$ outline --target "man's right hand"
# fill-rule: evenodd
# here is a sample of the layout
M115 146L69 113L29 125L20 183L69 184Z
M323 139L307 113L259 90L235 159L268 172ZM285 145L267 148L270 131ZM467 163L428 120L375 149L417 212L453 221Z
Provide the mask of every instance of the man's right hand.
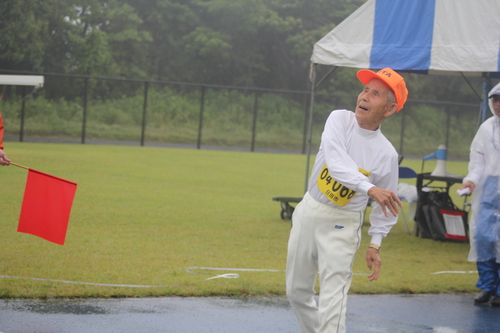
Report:
M2 150L0 150L0 165L5 166L5 165L9 165L10 164L10 160L7 156L5 152Z
M369 270L374 270L372 274L368 275L368 279L371 281L374 281L378 279L379 274L382 263L380 256L379 251L373 248L368 248L366 254L366 258L367 266Z
M460 190L462 190L466 188L469 188L470 190L471 195L473 193L475 188L475 184L473 182L469 181L465 182L461 187Z

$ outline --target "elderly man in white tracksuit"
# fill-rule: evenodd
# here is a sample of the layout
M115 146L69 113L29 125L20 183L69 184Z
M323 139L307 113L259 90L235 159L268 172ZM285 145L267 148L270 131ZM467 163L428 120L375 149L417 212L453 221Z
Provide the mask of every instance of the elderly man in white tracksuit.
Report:
M474 303L479 304L488 303L491 299L491 305L500 307L500 82L488 94L490 110L494 115L482 123L472 142L470 150L469 173L464 179L461 189L469 188L470 192L474 194L472 201L472 213L470 221L470 239L471 245L468 260L476 262L479 278L476 285L482 291L474 298Z
M378 278L381 265L379 252L382 240L397 221L398 209L402 205L397 195L398 177L398 155L395 149L379 129L383 120L402 109L407 99L408 92L403 78L389 67L376 72L361 69L357 74L358 79L365 85L358 97L355 111L339 110L332 111L326 122L307 191L293 213L288 249L286 280L287 297L296 315L302 332L345 332L346 304L347 295L352 279L352 266L356 251L360 244L363 213L370 197L375 201L370 216L371 227L368 232L372 239L366 254L367 266L374 271L367 277L372 281ZM319 307L314 300L316 277L319 271L320 282Z

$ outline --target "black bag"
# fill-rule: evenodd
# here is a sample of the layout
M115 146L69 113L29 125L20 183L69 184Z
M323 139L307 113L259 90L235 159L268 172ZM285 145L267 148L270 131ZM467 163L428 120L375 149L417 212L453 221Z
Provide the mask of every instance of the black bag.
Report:
M466 211L460 209L455 205L447 192L435 191L423 192L419 201L415 220L422 238L431 238L435 240L461 242L468 242L468 215Z
M426 213L428 213L427 205L429 194L429 192L422 191L419 195L417 203L417 208L415 216L415 222L417 226L416 231L416 237L420 236L421 238L432 239L432 236L428 222L428 218L424 212L423 206L426 206Z

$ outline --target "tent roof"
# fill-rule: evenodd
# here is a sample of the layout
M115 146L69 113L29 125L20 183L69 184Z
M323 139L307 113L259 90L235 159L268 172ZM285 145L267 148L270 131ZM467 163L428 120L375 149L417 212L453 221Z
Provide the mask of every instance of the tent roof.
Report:
M369 0L315 44L311 59L312 63L336 66L378 69L388 67L398 70L424 72L440 72L444 74L451 72L462 72L468 75L479 75L483 72L500 72L500 0L421 0L417 1L399 0Z
M43 87L44 81L44 77L42 76L19 75L18 75L0 75L0 85L17 85L34 86L37 88L39 88Z

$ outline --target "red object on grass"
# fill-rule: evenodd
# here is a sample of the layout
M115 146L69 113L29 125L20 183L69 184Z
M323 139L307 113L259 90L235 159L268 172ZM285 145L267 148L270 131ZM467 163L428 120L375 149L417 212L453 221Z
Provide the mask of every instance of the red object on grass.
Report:
M69 218L71 209L77 186L76 183L35 170L29 169L19 222L18 227L18 232L28 233L58 244L64 245Z

